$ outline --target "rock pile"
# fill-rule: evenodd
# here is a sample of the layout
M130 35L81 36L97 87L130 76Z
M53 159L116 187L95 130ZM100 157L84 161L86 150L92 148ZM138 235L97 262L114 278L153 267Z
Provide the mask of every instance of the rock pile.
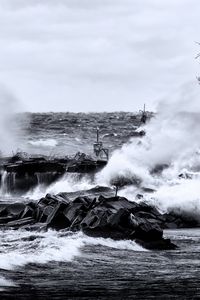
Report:
M167 216L162 216L156 209L143 203L139 204L129 201L125 198L121 197L106 197L102 195L96 196L80 196L70 199L65 192L57 195L52 195L48 194L37 202L7 204L0 204L0 226L7 228L23 228L29 230L46 230L50 228L57 230L66 229L70 231L83 231L87 236L110 238L117 240L122 240L127 239L134 240L139 244L148 249L163 250L175 249L177 247L168 239L164 239L162 228Z

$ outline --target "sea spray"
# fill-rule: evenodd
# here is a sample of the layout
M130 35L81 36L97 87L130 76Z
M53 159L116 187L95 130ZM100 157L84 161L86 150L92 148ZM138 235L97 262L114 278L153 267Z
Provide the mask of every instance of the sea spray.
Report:
M17 126L16 119L16 113L18 113L22 108L19 99L18 100L14 94L7 88L1 84L0 85L0 105L1 109L0 120L0 149L1 153L5 155L12 154L12 151L16 151L19 148L20 144L18 137L21 131L20 126Z
M49 193L53 194L57 194L61 192L74 192L82 190L86 190L94 187L95 185L92 178L88 175L84 175L79 173L66 173L63 177L56 182L47 187L46 185L40 184L33 190L29 191L25 196L34 200L37 200L44 196L45 194Z
M150 122L144 128L146 132L146 136L139 139L132 139L119 150L114 152L107 165L96 177L98 182L103 182L109 185L116 176L135 177L140 179L141 183L139 187L127 187L120 191L119 195L127 196L130 200L134 200L138 192L143 193L142 188L147 187L157 190L153 195L146 194L143 199L151 199L156 206L166 210L179 208L190 213L200 215L200 194L199 185L200 155L199 151L200 145L200 104L199 100L200 94L200 88L194 83L190 83L181 88L180 93L175 95L168 100L162 101L158 104L157 112ZM165 166L161 172L153 172L157 166Z
M54 139L52 139L48 138L50 139L45 139L33 140L28 142L31 146L40 148L41 147L52 147L52 148L57 146L58 144L58 142Z

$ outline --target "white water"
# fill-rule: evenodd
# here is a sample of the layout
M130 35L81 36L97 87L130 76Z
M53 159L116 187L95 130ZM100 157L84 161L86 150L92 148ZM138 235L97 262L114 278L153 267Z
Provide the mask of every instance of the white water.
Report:
M147 251L132 241L113 241L112 239L94 238L85 236L83 233L75 233L58 232L50 230L48 232L42 233L31 232L19 230L16 231L12 230L7 230L5 231L0 231L1 246L0 259L0 269L7 270L12 270L30 263L41 264L45 264L52 261L57 262L61 261L64 262L72 261L76 257L82 255L82 248L89 245L101 245L105 247L135 251ZM14 286L14 283L7 279L0 277L0 291L1 287Z
M35 147L53 147L57 146L58 143L59 142L54 139L40 139L38 140L29 141L29 144Z
M119 195L125 196L129 199L133 201L137 193L142 193L144 194L144 200L155 205L164 212L172 209L189 213L198 218L200 217L200 154L199 150L200 146L200 126L199 117L200 115L195 95L191 94L180 98L184 101L179 100L169 105L163 104L158 116L146 126L147 136L141 139L133 139L127 144L113 154L108 164L103 171L98 174L93 182L87 177L82 177L78 174L67 174L57 182L46 188L42 184L25 196L37 200L42 197L47 193L72 192L80 190L89 189L97 185L110 185L111 180L116 176L120 175L130 178L135 177L141 180L140 186L135 186L127 187L120 191ZM84 246L91 245L100 245L113 248L122 249L127 249L131 251L145 251L132 241L113 241L109 239L96 239L84 236L82 233L76 234L69 234L62 232L49 231L45 233L34 233L22 231L10 231L0 232L2 244L2 251L0 254L0 269L11 270L29 263L43 264L52 261L71 261L77 256L82 255L82 250ZM159 175L152 175L151 169L160 164L166 163L170 166ZM48 144L53 147L55 144L55 140L48 140L43 140L35 141L35 146L44 147ZM141 187L146 187L155 189L155 193L149 194L143 192ZM188 103L196 104L196 112L188 110ZM0 288L3 283L8 284L13 284L0 277ZM183 174L183 178L178 177L179 174ZM30 240L30 236L35 237Z
M82 176L81 174L77 173L66 173L63 177L56 182L47 187L41 184L40 184L34 189L26 194L25 197L30 198L34 200L38 200L39 199L48 193L53 194L57 194L61 192L75 192L81 190L86 190L94 187L95 183L91 181L90 177L88 176Z
M65 262L73 260L75 256L81 255L81 249L87 245L101 245L106 247L115 248L126 249L134 251L147 251L132 241L114 241L111 239L96 238L88 237L81 233L71 234L67 232L58 232L50 230L44 233L37 233L19 230L17 231L8 230L0 233L1 234L2 246L3 250L0 254L0 269L11 270L17 267L30 263L44 264L51 261L65 261Z
M200 116L200 101L199 103L200 91L199 86L195 83L191 83L181 88L180 93L175 95L169 100L166 99L158 104L158 113L145 128L146 136L140 139L132 139L120 149L114 152L107 165L97 176L97 182L103 184L110 184L115 177L122 176L130 179L135 178L139 179L142 183L138 186L128 187L118 193L126 197L131 200L134 200L137 193L143 193L141 187L151 188L157 191L153 194L145 194L144 199L153 203L162 210L177 209L191 213L200 217L200 152L200 124L199 120ZM160 174L156 174L152 175L151 170L159 164L167 164L170 166ZM184 179L179 179L179 174L183 174Z

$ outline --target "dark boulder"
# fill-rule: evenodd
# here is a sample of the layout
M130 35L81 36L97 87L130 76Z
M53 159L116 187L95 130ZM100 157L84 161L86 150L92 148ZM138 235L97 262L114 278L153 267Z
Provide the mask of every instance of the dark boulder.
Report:
M21 203L11 203L13 204L9 204L5 205L2 209L1 207L0 213L0 217L16 217L16 218L22 213L26 206L25 204Z
M163 223L163 228L169 229L186 228L193 228L200 227L200 222L198 218L195 214L191 214L181 211L171 211L163 215L163 216L165 219Z
M174 244L168 239L161 239L157 240L149 241L138 239L136 239L135 242L139 244L141 246L149 250L173 250L177 249L177 246Z
M8 226L6 227L19 228L26 225L31 225L36 223L35 219L31 218L33 217L29 217L27 218L20 219L12 221L11 221L6 224Z
M106 208L108 209L112 209L114 211L118 211L120 209L126 209L130 211L136 211L134 210L139 209L139 205L137 203L129 201L126 198L122 197L112 197L106 198L102 196L99 197L99 202L101 206Z
M115 240L136 240L141 245L149 249L174 249L174 245L163 238L163 232L160 226L164 220L171 219L167 216L162 216L155 208L143 203L138 204L130 201L123 197L105 197L101 195L97 197L85 196L81 196L71 200L64 194L55 195L47 194L46 197L40 199L37 203L31 202L24 204L10 204L0 207L0 221L1 226L17 228L22 228L32 230L36 229L39 231L51 228L58 230L63 229L67 229L70 231L76 231L81 230L86 234L90 236L97 237L111 238ZM178 220L175 217L174 221Z

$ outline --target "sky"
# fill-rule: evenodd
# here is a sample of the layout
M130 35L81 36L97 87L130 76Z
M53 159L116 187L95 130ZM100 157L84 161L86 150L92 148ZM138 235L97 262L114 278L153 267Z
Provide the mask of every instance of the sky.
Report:
M194 0L32 0L0 0L0 88L8 91L0 94L6 94L12 95L12 101L16 98L16 106L25 111L85 111L137 111L146 103L148 110L154 110L161 99L173 101L171 96L187 89L188 84L195 81L199 71L199 61L195 59L200 47L196 42L200 41L200 0ZM11 101L9 96L6 101Z

